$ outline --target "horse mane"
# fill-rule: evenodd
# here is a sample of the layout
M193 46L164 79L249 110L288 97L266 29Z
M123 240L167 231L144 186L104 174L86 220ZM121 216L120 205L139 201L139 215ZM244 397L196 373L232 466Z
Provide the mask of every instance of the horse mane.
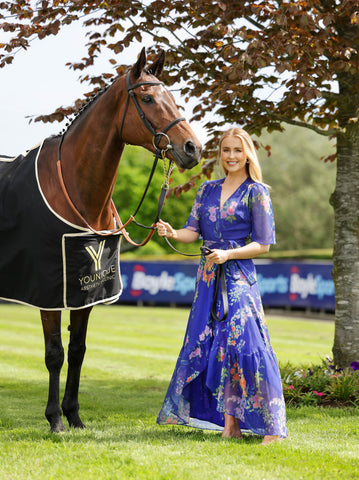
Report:
M83 101L82 105L78 109L77 111L71 114L74 117L71 119L67 117L69 121L65 126L65 127L60 133L53 136L56 137L64 135L69 129L90 106L102 96L115 81L116 81L117 77L115 77L110 84L106 84L96 92L91 95L90 97Z
M106 84L96 92L94 93L88 98L84 100L82 104L77 111L71 114L73 117L72 119L68 118L69 122L66 124L64 129L58 134L53 136L56 137L64 135L80 116L96 101L115 83L118 77L114 77L111 81L111 83ZM154 75L149 69L143 69L143 72L148 75ZM129 71L131 67L129 67L125 73Z
M96 93L93 93L90 97L83 101L82 105L77 109L77 111L65 116L68 121L65 126L63 130L56 134L53 134L48 137L50 139L54 139L62 136L66 134L66 133L75 122L97 99L104 94L107 89L112 85L107 83L103 88L99 89ZM115 78L112 83L117 79Z

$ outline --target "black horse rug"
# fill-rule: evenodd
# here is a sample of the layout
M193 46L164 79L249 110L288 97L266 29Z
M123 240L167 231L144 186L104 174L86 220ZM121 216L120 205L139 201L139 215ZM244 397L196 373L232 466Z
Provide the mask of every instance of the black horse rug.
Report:
M40 188L37 172L37 161L41 146L29 151L26 156L21 155L14 159L0 157L0 298L26 304L46 310L77 309L100 303L112 303L118 299L122 291L122 285L120 276L119 253L120 235L101 236L68 222L55 213L48 204Z

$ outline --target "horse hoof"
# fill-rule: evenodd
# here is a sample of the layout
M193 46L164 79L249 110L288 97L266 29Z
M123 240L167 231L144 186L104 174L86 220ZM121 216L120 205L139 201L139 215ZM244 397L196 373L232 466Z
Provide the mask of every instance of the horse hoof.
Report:
M82 429L86 429L86 425L80 420L77 422L73 422L69 423L69 426L73 428Z
M60 419L57 421L50 425L52 434L53 433L59 433L66 432L66 429L61 419Z
M78 414L77 413L75 414L67 415L67 419L70 427L75 428L81 429L85 429L86 427L84 423L81 420Z

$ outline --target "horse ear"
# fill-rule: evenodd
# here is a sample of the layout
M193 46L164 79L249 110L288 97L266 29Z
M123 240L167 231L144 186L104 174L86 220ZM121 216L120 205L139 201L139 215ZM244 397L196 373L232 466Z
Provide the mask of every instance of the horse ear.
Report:
M165 53L162 49L159 56L151 66L147 69L149 73L155 75L153 76L159 77L163 69L165 58Z
M136 79L140 77L141 73L144 68L146 64L146 56L145 47L143 47L137 61L131 69L131 73L132 73L135 79Z

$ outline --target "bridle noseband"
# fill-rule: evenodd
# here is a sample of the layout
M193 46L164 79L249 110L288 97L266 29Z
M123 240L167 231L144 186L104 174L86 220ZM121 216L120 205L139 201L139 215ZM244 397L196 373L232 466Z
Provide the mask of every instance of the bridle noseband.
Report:
M167 133L170 129L179 122L186 119L183 117L179 117L173 120L159 132L156 132L151 123L149 122L139 104L134 92L135 88L145 85L163 85L163 82L157 81L147 81L130 84L130 72L128 72L126 78L127 97L121 121L119 135L122 143L125 143L122 137L123 128L130 98L133 102L138 113L143 123L153 136L152 142L155 149L155 158L149 178L142 197L134 213L124 225L122 223L112 199L111 200L111 209L119 228L105 232L96 230L91 227L78 210L70 198L65 185L62 173L61 164L61 148L66 131L62 136L58 147L57 166L57 170L60 183L62 190L67 201L73 211L89 230L96 234L103 236L111 235L122 232L127 241L135 246L144 246L152 237L159 219L166 195L169 187L168 180L172 170L172 159L165 175L165 182L162 186L156 218L151 226L145 226L139 223L135 220L135 216L142 204L147 192L153 176L159 158L165 160L166 152L173 148ZM145 240L139 244L132 241L125 229L126 226L133 221L137 225L151 230ZM158 147L163 136L167 142L166 147L162 148Z
M159 144L161 140L162 136L166 137L168 143L165 149L165 151L169 150L173 148L170 142L169 138L166 134L170 128L171 128L180 121L184 121L186 119L184 117L180 117L175 119L159 132L156 132L151 123L149 122L139 104L134 92L135 89L142 86L147 85L151 86L156 85L164 85L164 83L160 81L148 81L140 82L133 84L130 83L130 72L128 72L126 76L126 88L128 93L127 96L124 110L121 122L120 131L120 137L122 141L122 134L125 118L127 111L130 97L133 102L138 113L142 121L148 130L152 133L153 137L152 141L153 145L156 149L156 155L158 149L162 153L163 150L159 149Z

